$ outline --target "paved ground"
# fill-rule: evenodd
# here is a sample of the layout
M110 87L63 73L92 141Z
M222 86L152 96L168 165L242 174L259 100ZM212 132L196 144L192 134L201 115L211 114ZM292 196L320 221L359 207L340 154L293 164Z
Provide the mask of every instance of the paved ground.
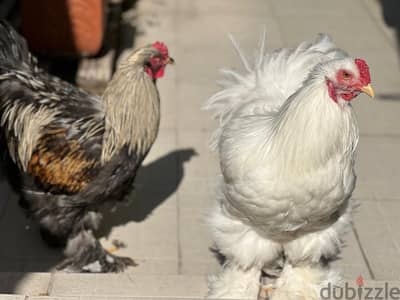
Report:
M60 253L48 249L42 244L35 226L23 216L16 204L16 198L4 181L0 182L1 193L0 210L0 293L13 293L36 295L48 292L52 295L93 295L184 296L201 297L205 292L205 275L217 271L218 265L209 248L211 244L204 218L213 201L213 189L218 168L215 157L206 147L213 124L207 113L200 110L203 103L217 88L218 68L226 66L240 66L227 36L228 31L233 33L242 46L251 53L264 26L267 30L267 41L270 48L291 46L306 39L313 39L318 32L329 32L338 44L355 56L364 58L370 64L373 82L377 95L373 102L362 95L355 103L361 134L357 164L358 183L354 196L360 203L352 231L347 237L347 245L338 264L342 266L346 277L352 281L360 274L366 279L400 281L400 217L400 194L398 186L400 179L400 120L400 74L395 35L384 23L379 2L373 0L327 1L253 0L249 1L229 0L141 0L137 10L125 14L128 24L137 18L136 45L160 39L169 45L171 54L177 61L176 67L168 68L165 78L159 84L162 101L162 119L159 137L139 176L137 193L133 204L107 216L100 234L105 245L116 239L123 240L129 247L120 251L120 255L129 255L140 264L121 275L77 275L48 273L60 258ZM27 272L48 272L33 275Z

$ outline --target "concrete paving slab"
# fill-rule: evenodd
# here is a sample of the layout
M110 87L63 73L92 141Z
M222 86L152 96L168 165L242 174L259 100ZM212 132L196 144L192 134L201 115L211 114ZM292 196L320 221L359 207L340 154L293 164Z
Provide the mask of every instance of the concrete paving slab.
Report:
M177 5L177 9L180 14L188 16L215 15L219 15L223 14L230 15L236 15L236 16L244 19L248 17L256 17L254 16L266 17L270 16L270 7L268 1L260 0L254 0L250 2L240 1L233 2L229 0L223 0L215 1L211 0L197 1L192 1L180 0L176 1Z
M201 109L205 106L205 101L214 93L219 90L216 85L204 84L186 83L186 79L184 84L180 82L177 97L178 100L177 111L180 117L176 120L177 132L185 131L192 129L193 132L209 131L215 127L216 123L210 116L208 112ZM203 141L207 141L210 135L208 135Z
M362 141L365 136L385 136L400 137L400 125L398 121L398 113L400 110L400 94L392 93L387 91L381 90L380 94L374 99L370 99L363 97L357 100L354 104L361 136L360 140ZM391 98L386 100L381 97L389 97Z
M365 18L365 15L361 17L355 17L349 18L348 16L322 15L318 14L310 16L310 15L299 14L291 16L280 16L279 18L283 36L285 41L292 45L293 42L297 43L314 37L317 33L321 32L328 33L338 45L338 46L353 54L355 50L366 49L379 50L384 45L388 45L387 40L382 36L381 32L370 18ZM347 34L342 33L351 28L351 32Z
M358 213L355 216L355 229L365 256L372 274L372 278L378 280L400 280L400 264L398 257L400 254L400 250L390 233L387 227L387 222L378 205L378 201L363 201L360 206Z
M26 300L26 297L21 295L0 295L0 300Z
M268 2L275 15L280 18L283 16L297 16L295 15L310 16L318 15L327 16L334 16L339 17L343 16L350 17L354 17L358 16L365 17L365 10L364 12L361 2L363 2L358 0L352 1L340 0L332 2L326 3L324 1L312 0L306 0L298 1L294 2L290 0L277 1L269 0Z
M110 296L149 297L156 295L162 297L203 297L206 291L205 278L202 276L183 276L179 275L163 276L148 276L144 275L136 276L133 274L100 274L96 275L88 274L60 274L55 275L50 294L52 296L73 296L77 295L84 296Z
M355 279L360 275L367 279L371 279L371 275L366 263L363 253L358 241L352 228L351 227L349 231L344 237L343 235L344 244L343 248L338 260L333 263L333 266L337 268L341 273L343 277L348 280Z
M83 298L79 297L58 297L40 296L30 296L25 299L26 300L59 300L80 300Z
M161 109L162 113L160 123L160 131L163 132L163 129L175 129L178 117L177 112L177 101L176 79L178 66L179 62L176 62L177 65L169 66L165 76L167 80L160 80L157 84L159 91L160 95ZM170 54L175 60L175 54L170 49Z
M398 154L400 150L400 139L395 136L361 136L360 138L358 155L356 165L357 175L358 173L357 185L354 196L360 199L375 199L379 201L384 201L384 199L399 199L400 195L398 191L398 183L400 179L400 162L398 158Z
M218 165L217 158L215 154L211 153L208 147L210 135L210 133L201 131L189 130L191 131L186 130L178 132L178 144L184 148L190 147L189 145L195 149L197 154L192 159L185 169L186 173L187 179L208 178L216 176L218 173Z
M151 210L145 205L144 210L140 211L128 208L113 215L115 221L110 228L110 232L107 239L109 242L115 239L123 242L129 247L118 250L118 255L129 256L133 258L142 258L147 260L152 258L161 259L177 259L177 234L176 230L177 226L176 196L164 199L164 190L156 200L147 199L153 206L158 205L160 200L167 201L155 209ZM108 244L103 239L104 245Z

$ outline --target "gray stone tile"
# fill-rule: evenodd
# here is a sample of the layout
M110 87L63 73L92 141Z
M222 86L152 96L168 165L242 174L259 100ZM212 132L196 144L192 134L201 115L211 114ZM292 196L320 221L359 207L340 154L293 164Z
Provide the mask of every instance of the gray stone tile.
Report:
M283 16L279 18L283 36L286 43L292 46L299 42L307 40L311 40L320 32L329 33L338 46L355 55L361 55L355 51L362 49L374 50L382 50L382 45L389 46L388 42L382 35L380 30L376 26L374 22L366 15L359 17L354 17L350 18L344 15L340 16L330 15L315 15L297 14L299 15Z
M191 161L187 164L185 172L187 178L193 179L215 177L218 173L218 165L217 158L215 154L210 152L208 145L210 133L202 131L190 130L183 131L178 131L178 145L184 148L193 147L197 153L197 155L192 157Z
M400 263L398 259L400 251L394 240L388 227L384 216L379 208L378 203L373 201L363 201L358 212L355 216L355 227L360 240L361 246L366 256L373 273L375 279L380 280L398 280L400 277Z
M269 16L270 8L267 1L262 0L242 1L236 1L233 3L229 0L222 0L216 1L210 0L198 1L194 1L179 0L177 3L177 9L180 15L183 15L189 17L196 17L206 15L227 15L239 17L243 19L256 16L262 16L264 17Z
M363 9L363 5L358 0L352 1L340 0L332 2L327 3L323 1L313 0L303 0L299 1L283 0L277 1L271 0L267 2L269 2L271 7L276 15L280 18L283 16L305 15L309 17L314 15L329 16L334 16L339 17L343 16L350 17L362 16L367 17L367 12Z
M180 222L184 225L184 230L180 230L181 261L181 268L180 270L181 274L196 275L205 275L212 274L218 267L218 262L210 248L212 245L210 231L206 223L204 213L198 213L200 211L183 209L181 212Z
M178 105L177 109L179 117L176 121L177 129L179 131L191 130L199 132L200 131L210 131L216 128L216 122L212 117L212 113L202 109L205 105L207 99L213 95L218 89L216 82L211 82L206 85L202 84L188 83L183 83L179 85L178 98ZM206 143L211 135L209 133L208 136L204 136L204 142Z
M382 90L381 94L384 97L392 97L392 96L398 97L399 101L396 101L397 98L388 100L384 100L378 95L376 99L370 100L367 96L361 97L355 101L354 106L359 126L361 136L360 140L362 144L364 137L363 135L398 135L400 131L400 124L398 121L398 113L400 110L400 94L396 96L396 93L390 91L384 92Z
M174 275L179 274L179 265L180 263L178 257L170 259L159 258L155 257L148 257L150 258L145 258L133 259L138 264L137 266L128 268L126 272L132 274L136 276L146 275L155 275L159 276L164 275ZM159 245L157 246L161 248L163 246Z
M59 300L81 300L81 297L77 296L78 297L60 297L42 296L29 296L26 300Z
M19 295L0 295L0 300L25 300L25 296Z
M202 275L206 277L217 274L220 270L221 267L218 261L215 257L209 257L211 258L190 260L190 258L183 258L180 270L180 274L186 275Z
M178 193L180 205L183 209L197 210L205 215L215 202L215 194L218 184L218 177L211 176L206 178L189 178L183 181L179 189Z
M125 242L127 248L120 249L117 254L130 257L134 259L143 259L146 261L154 258L162 259L177 260L177 234L176 230L177 226L176 195L168 195L169 191L161 190L160 195L150 194L148 198L141 198L140 203L137 203L137 209L135 209L135 203L132 203L132 207L128 207L122 210L119 210L112 215L112 218L108 218L103 227L107 230L102 229L101 234L105 237L101 240L105 246L109 245L113 239Z
M370 279L370 274L366 263L364 259L363 254L356 238L352 229L344 236L344 246L338 260L334 262L334 266L338 268L342 272L343 278L351 280L352 279L356 279L360 274L366 279Z
M356 168L358 176L356 189L354 195L358 199L376 199L380 201L386 199L399 199L398 187L398 183L400 179L400 161L397 156L400 150L400 138L389 136L360 136L359 149L356 164Z
M178 60L175 65L169 65L165 71L165 75L162 79L157 82L157 86L159 91L160 96L161 110L161 117L160 124L161 132L163 132L163 129L174 129L178 118L177 111L177 106L178 102L177 97L178 92L176 84L177 78L177 73L179 68L179 64ZM174 53L170 49L170 55L175 59Z
M178 54L181 61L185 64L190 64L191 68L188 68L181 72L178 71L178 82L202 86L202 88L212 87L215 91L218 90L217 81L221 79L219 70L225 68L233 69L237 70L241 73L245 73L241 61L228 38L228 31L224 31L218 39L211 39L210 44L196 47L182 46ZM254 28L259 28L252 38L240 32L246 32L239 30L233 33L235 38L240 44L245 54L251 57L257 48L259 36L263 29L262 23L259 25L254 25ZM267 43L269 49L275 49L282 45L277 43L273 44L273 39L267 32ZM202 59L195 59L201 57L207 57L206 62ZM214 47L216 42L219 47ZM247 41L243 38L244 35ZM208 95L206 99L211 95Z
M400 230L399 232L400 224L400 220L399 216L400 208L400 200L393 200L391 201L384 201L377 203L378 211L382 214L384 223L389 232L389 234L396 246L396 248L400 250ZM399 273L400 275L400 270Z
M112 297L114 296L147 297L156 295L158 297L203 297L206 292L206 281L204 276L148 276L143 275L137 276L133 274L99 274L95 275L89 274L56 274L50 296L72 296L76 295L87 296L103 296Z

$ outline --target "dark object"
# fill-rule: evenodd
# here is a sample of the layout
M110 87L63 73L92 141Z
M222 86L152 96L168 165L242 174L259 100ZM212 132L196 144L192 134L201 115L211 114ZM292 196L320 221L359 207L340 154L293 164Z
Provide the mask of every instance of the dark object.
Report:
M93 233L99 226L102 216L98 209L105 203L117 204L130 192L137 170L150 149L157 135L159 122L159 95L155 84L157 76L150 76L165 68L165 64L172 61L164 44L157 43L135 50L117 70L101 99L86 92L45 72L36 65L36 61L29 52L25 41L6 22L0 22L0 103L1 133L10 157L18 171L17 186L27 210L40 223L43 239L53 246L66 245L64 253L67 257L59 267L78 272L118 272L133 264L132 259L115 256L103 249Z
M102 45L105 22L105 2L102 0L46 0L23 0L21 3L21 12L22 32L29 42L30 48L36 52L41 54L62 55L70 54L77 55L94 55L98 53Z

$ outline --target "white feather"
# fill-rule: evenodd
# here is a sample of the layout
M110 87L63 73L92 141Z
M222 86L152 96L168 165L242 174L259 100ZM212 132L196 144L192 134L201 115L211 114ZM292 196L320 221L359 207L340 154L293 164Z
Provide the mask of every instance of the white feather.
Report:
M329 97L326 79L335 77L338 70L344 68L359 76L358 69L354 62L343 50L337 49L328 35L320 35L314 43L305 42L293 49L280 49L269 53L265 52L265 37L261 38L258 55L251 64L233 38L233 43L246 70L244 74L225 69L222 90L211 97L205 108L211 110L220 122L211 139L211 148L219 152L222 178L218 194L218 205L213 213L210 221L215 243L231 264L241 269L261 268L284 255L293 268L284 274L311 276L310 286L318 286L325 277L318 268L313 267L308 271L298 269L298 265L317 265L322 256L331 257L337 254L341 245L340 237L350 220L351 194L355 186L354 155L358 139L358 128L353 110L349 102L339 98L337 102ZM284 278L279 285L288 287L289 278ZM222 284L217 280L212 289Z

